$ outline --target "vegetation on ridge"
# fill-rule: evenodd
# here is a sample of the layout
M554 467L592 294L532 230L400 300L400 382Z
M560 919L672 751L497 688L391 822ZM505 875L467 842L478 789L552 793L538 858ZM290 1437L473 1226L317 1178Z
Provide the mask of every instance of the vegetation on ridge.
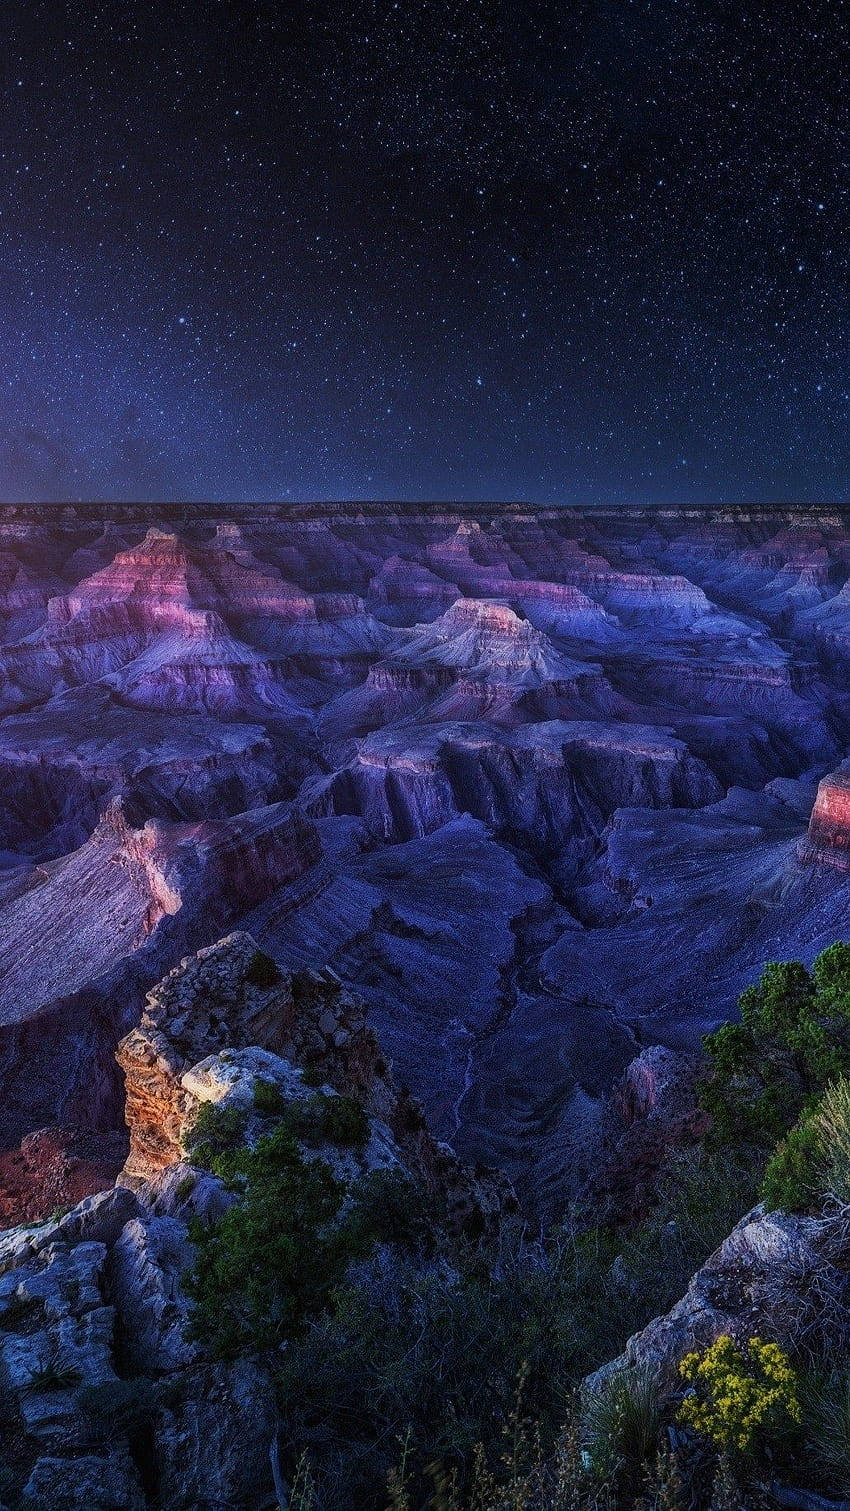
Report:
M684 1359L673 1399L646 1366L614 1377L589 1396L578 1394L583 1376L618 1355L628 1337L680 1298L694 1273L761 1194L771 1206L815 1212L850 1195L850 945L826 949L810 972L797 962L769 966L741 999L741 1023L726 1025L706 1038L706 1073L698 1093L711 1125L701 1145L671 1154L648 1216L629 1231L592 1228L577 1210L541 1238L516 1219L505 1223L492 1249L457 1250L421 1190L397 1171L377 1171L347 1187L322 1159L323 1144L362 1150L369 1124L358 1104L322 1094L287 1102L271 1082L256 1082L253 1111L268 1131L248 1150L243 1120L203 1111L193 1132L192 1159L207 1163L239 1196L231 1210L209 1226L195 1224L194 1331L222 1354L259 1349L272 1362L294 1508L343 1511L630 1511L634 1508L707 1511L714 1482L714 1507L743 1505L744 1487L785 1478L829 1497L850 1484L850 1332L834 1327L825 1301L821 1329L788 1338L722 1336Z

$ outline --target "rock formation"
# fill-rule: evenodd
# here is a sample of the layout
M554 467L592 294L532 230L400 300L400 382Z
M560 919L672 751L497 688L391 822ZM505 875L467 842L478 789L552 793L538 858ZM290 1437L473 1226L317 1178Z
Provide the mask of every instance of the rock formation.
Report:
M820 1217L798 1217L756 1209L744 1217L693 1278L686 1293L667 1314L657 1318L628 1341L623 1355L586 1380L586 1389L596 1389L617 1372L646 1366L656 1373L668 1396L679 1388L677 1365L686 1352L705 1347L723 1333L742 1341L761 1335L785 1346L805 1344L841 1355L850 1345L850 1234L846 1212Z
M256 1099L257 1082L275 1088L281 1109L315 1097L300 1068L308 1065L325 1098L350 1096L365 1112L366 1138L358 1147L335 1145L331 1135L309 1157L321 1157L347 1186L371 1170L395 1170L426 1186L444 1214L434 1239L448 1243L452 1234L473 1245L516 1205L505 1179L463 1166L450 1148L433 1140L418 1106L395 1086L360 1004L330 972L280 973L246 933L236 933L186 959L150 992L140 1025L123 1040L118 1054L127 1082L126 1112L131 1148L120 1184L87 1197L63 1215L0 1234L0 1412L5 1472L26 1503L45 1499L67 1511L142 1511L154 1505L189 1511L212 1505L237 1511L273 1501L270 1451L276 1427L272 1360L215 1361L204 1343L187 1333L191 1304L182 1282L195 1257L188 1224L192 1215L221 1213L233 1199L216 1175L192 1166L186 1138L203 1103L241 1110L248 1145L270 1126Z
M578 1192L612 1084L645 1047L689 1052L705 1030L733 1012L737 994L771 955L811 956L847 928L842 764L850 747L846 665L850 634L850 517L835 509L588 510L388 503L205 510L81 505L39 515L23 504L0 510L0 1060L4 1081L0 1154L43 1127L58 1141L119 1128L123 1093L113 1062L117 1041L138 1023L146 992L183 956L233 928L247 928L289 973L329 966L360 996L410 1091L465 1156L500 1161L534 1198L557 1205Z
M841 869L850 869L850 771L839 770L826 775L819 784L809 823L807 836L801 847L801 856L829 863Z

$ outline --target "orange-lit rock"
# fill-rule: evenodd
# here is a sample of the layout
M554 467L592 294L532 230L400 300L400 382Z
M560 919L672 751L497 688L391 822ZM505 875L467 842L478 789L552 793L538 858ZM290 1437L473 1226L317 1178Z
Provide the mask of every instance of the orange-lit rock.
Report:
M820 782L810 820L805 852L813 857L850 870L850 772L838 771L829 774Z

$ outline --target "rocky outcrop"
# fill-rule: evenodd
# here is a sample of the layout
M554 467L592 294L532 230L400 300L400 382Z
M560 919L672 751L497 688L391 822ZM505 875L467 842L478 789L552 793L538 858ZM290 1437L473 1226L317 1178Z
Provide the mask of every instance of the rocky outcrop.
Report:
M819 861L843 870L850 870L850 771L838 770L823 778L819 784L809 823L807 835L800 848L801 857L805 860Z
M299 595L275 571L256 562L241 539L235 552L227 548L235 542L225 533L210 545L191 544L174 533L151 527L140 544L118 553L109 564L77 585L70 594L50 600L49 616L52 623L68 623L77 615L99 606L130 601L139 605L218 610L222 608L241 614L287 612Z
M204 1101L250 1108L257 1077L278 1083L287 1097L305 1095L300 1077L301 1068L337 1093L353 1098L385 1129L397 1155L442 1201L451 1230L479 1237L516 1203L508 1182L495 1174L473 1176L446 1144L438 1143L430 1134L420 1105L394 1082L373 1030L366 1021L363 1006L330 970L281 972L248 934L236 933L186 959L149 993L141 1022L119 1045L116 1058L124 1074L130 1147L122 1178L134 1185L152 1180L185 1158L185 1137Z
M4 1387L1 1404L5 1473L25 1499L74 1511L142 1511L153 1505L189 1511L212 1505L247 1511L271 1495L269 1448L275 1425L273 1389L267 1371L247 1359L230 1366L209 1362L200 1347L183 1338L189 1307L179 1282L193 1256L183 1221L156 1215L128 1190L116 1189L82 1204L58 1222L13 1230L0 1238L0 1374Z
M519 616L509 604L491 600L467 599L458 601L433 624L416 627L397 658L413 665L440 664L514 685L538 685L543 682L570 679L576 668L562 656L543 632L535 629L529 620Z
M386 1078L387 1070L373 1033L366 1024L362 1008L331 972L281 973L249 935L236 933L184 960L148 996L140 1024L118 1045L117 1058L125 1076L127 1121L131 1140L125 1174L135 1179L147 1179L182 1158L181 1136L200 1100L221 1099L198 1094L198 1077L193 1068L213 1054L252 1046L318 1071L325 1082L387 1115L393 1101Z
M81 1221L81 1212L39 1231L15 1230L0 1250L0 1372L4 1386L1 1408L5 1476L29 1499L49 1495L51 1504L69 1511L142 1511L155 1505L190 1511L213 1505L232 1511L248 1511L271 1500L273 1490L269 1452L276 1425L273 1383L267 1370L249 1358L227 1365L207 1360L201 1347L184 1341L188 1307L180 1279L193 1259L184 1221L156 1215L127 1191L111 1193Z
M615 1372L645 1367L655 1373L669 1395L678 1388L677 1365L685 1353L706 1346L722 1333L744 1340L755 1335L773 1339L786 1348L792 1345L840 1357L850 1347L850 1222L846 1210L824 1217L798 1217L756 1209L743 1218L694 1277L684 1297L665 1315L655 1319L628 1341L623 1355L586 1380L586 1388L596 1389Z
M119 1185L86 1199L63 1216L0 1233L0 1427L7 1480L24 1501L45 1496L67 1511L140 1511L167 1506L174 1511L248 1511L274 1501L270 1451L277 1427L273 1359L252 1356L217 1362L187 1328L191 1309L183 1279L195 1260L189 1219L219 1216L237 1198L216 1176L187 1164L186 1137L204 1103L241 1110L244 1142L251 1146L283 1108L312 1103L317 1079L325 1102L341 1093L355 1100L366 1115L363 1140L336 1143L331 1131L303 1150L306 1158L322 1158L348 1188L372 1170L396 1170L423 1184L437 1200L433 1239L446 1249L449 1234L475 1245L516 1205L505 1179L469 1169L429 1134L419 1105L395 1087L361 1008L331 972L280 973L246 933L236 933L186 960L150 992L141 1024L121 1044L118 1057L125 1072L130 1153ZM267 1089L266 1106L256 1098L259 1083Z
M237 909L256 904L275 892L281 915L317 866L321 850L314 825L284 803L256 810L226 822L181 825L152 820L136 829L117 799L102 816L89 840L70 856L23 874L15 873L0 906L3 927L0 946L0 1062L5 1094L0 1116L0 1147L10 1147L33 1129L58 1123L103 1130L120 1124L121 1091L114 1064L114 1047L136 1018L145 992L184 951L201 945L230 924Z
M306 726L306 714L287 687L285 661L265 658L233 636L219 615L209 611L189 610L173 630L159 636L148 649L113 674L108 680L126 703L140 709L165 709L250 715L252 709L287 718L292 724Z
M702 1057L674 1051L657 1044L642 1051L630 1064L608 1097L594 1172L580 1200L594 1221L610 1227L629 1227L644 1218L656 1198L658 1178L672 1152L696 1143L706 1130L707 1120L697 1104L697 1082L703 1066Z
M506 734L488 727L449 724L384 730L363 740L354 763L311 791L308 804L315 815L356 813L362 816L373 834L395 842L424 834L466 812L525 844L565 847L603 829L606 818L619 806L698 806L721 797L719 784L703 763L691 757L684 744L658 731L635 725L608 726L581 722L556 721Z

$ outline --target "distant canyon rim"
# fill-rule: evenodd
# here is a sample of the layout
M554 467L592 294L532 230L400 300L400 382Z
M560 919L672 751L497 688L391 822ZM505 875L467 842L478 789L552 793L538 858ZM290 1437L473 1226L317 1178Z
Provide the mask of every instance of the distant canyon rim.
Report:
M145 993L177 960L234 928L246 929L285 968L328 966L362 998L397 1075L424 1102L432 1128L465 1158L505 1168L528 1204L557 1211L591 1174L604 1097L643 1047L695 1048L704 1032L734 1013L737 995L769 958L810 958L850 926L850 509L821 507L555 509L516 504L340 504L244 506L6 505L0 515L0 1163L48 1127L55 1142L92 1134L97 1162L123 1129L123 1086L113 1052L138 1019Z

